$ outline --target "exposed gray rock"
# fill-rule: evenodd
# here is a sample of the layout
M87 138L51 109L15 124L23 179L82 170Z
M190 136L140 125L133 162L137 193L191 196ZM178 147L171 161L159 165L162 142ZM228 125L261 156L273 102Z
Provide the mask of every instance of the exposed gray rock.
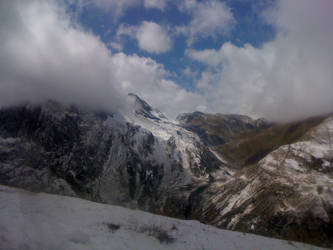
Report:
M0 110L0 182L6 184L37 191L42 191L77 196L97 201L139 207L152 211L163 211L167 200L177 195L181 187L200 182L207 182L211 173L219 171L223 164L201 143L197 136L175 124L169 122L160 112L155 110L135 95L129 95L133 110L127 114L98 112L84 110L74 107L62 105L51 101L40 105L26 105Z
M204 145L196 134L187 130L185 125L172 122L144 101L132 94L128 98L132 104L128 113L110 113L90 110L48 102L41 105L24 105L0 110L0 183L20 187L34 191L42 191L80 197L96 201L133 207L180 218L195 219L223 228L255 233L326 246L332 246L333 242L333 189L332 117L327 119L305 135L302 141L282 146L267 155L256 164L238 169L233 167L214 151ZM223 140L232 140L233 136L243 131L254 130L267 123L241 116L222 116L218 119L224 119L226 128L221 134ZM200 113L194 115L202 118L206 116Z

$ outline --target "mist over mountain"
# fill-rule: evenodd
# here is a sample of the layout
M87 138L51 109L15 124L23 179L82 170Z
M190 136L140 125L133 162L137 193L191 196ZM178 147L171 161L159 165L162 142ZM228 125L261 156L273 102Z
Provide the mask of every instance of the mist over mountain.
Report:
M276 125L238 115L210 115L198 112L179 116L177 122L169 120L162 113L134 94L130 94L127 99L131 104L127 112L108 112L104 110L93 110L51 101L41 104L27 104L0 109L0 183L39 192L46 192L83 198L99 202L136 208L164 215L186 219L194 219L225 229L255 233L267 236L299 241L324 246L332 246L332 189L333 179L332 116L326 116L284 125Z

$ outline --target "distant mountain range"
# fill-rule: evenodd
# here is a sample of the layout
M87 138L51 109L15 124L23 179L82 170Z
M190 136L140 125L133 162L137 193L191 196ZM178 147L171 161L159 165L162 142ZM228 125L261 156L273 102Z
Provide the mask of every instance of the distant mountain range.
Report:
M178 218L193 219L222 228L314 244L326 247L333 247L333 114L285 124L270 123L262 119L254 120L246 116L237 115L207 114L197 112L179 115L176 121L172 121L134 94L130 94L127 99L131 103L129 111L115 112L98 111L49 101L42 104L27 104L0 110L0 183L33 191L73 196L104 203L120 205Z

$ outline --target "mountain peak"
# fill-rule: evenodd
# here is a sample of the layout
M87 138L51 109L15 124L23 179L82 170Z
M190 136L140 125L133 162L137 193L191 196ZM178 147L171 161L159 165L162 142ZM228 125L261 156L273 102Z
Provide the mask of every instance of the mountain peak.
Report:
M149 112L153 110L153 109L147 102L142 99L137 95L133 93L129 93L128 96L131 96L129 97L133 98L135 104L139 105L137 106Z
M136 115L143 116L143 117L151 119L156 120L166 119L166 116L161 112L157 109L153 108L145 101L135 94L133 93L129 93L128 95L130 98L131 106L133 109L133 111Z

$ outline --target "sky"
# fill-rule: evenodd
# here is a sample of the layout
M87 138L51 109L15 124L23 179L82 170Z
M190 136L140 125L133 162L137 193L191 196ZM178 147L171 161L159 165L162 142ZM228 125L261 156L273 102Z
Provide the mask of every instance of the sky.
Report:
M294 120L333 111L333 15L333 0L204 0L43 0L1 0L0 8L0 107L10 106L26 101L39 102L49 99L113 111L126 106L126 93L134 93L173 119L180 113L198 111L213 113L236 113L282 121Z

